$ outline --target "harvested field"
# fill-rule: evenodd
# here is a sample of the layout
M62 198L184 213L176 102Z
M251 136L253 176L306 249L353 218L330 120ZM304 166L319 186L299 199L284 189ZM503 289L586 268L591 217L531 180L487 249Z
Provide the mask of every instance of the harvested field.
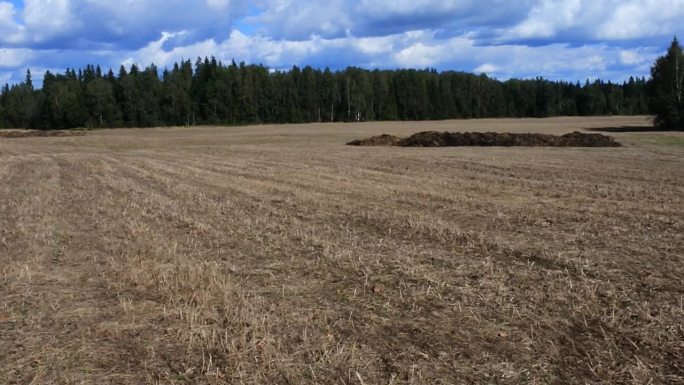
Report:
M519 146L528 147L618 147L622 145L609 136L596 133L584 133L575 131L561 136L536 133L510 133L480 132L449 132L426 131L417 133L405 138L400 138L392 135L386 134L349 142L346 144L354 146L389 146L412 147L460 147L465 146L488 147L496 146L505 147Z
M52 130L48 131L36 130L0 130L0 139L4 138L13 139L21 138L40 137L62 137L81 136L85 135L85 131L75 130Z
M495 147L440 148L348 147L345 142L386 132L399 137L422 131L539 132L560 135L583 128L644 126L644 118L612 118L271 126L228 128L209 127L94 131L85 136L0 141L0 379L7 384L388 384L682 384L684 376L684 147L641 141L639 133L614 133L622 148Z

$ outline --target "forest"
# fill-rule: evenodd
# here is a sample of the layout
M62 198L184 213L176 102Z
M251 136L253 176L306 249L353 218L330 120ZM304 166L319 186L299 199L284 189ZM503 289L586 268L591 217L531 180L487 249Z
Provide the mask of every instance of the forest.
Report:
M427 120L516 117L583 116L606 115L640 115L649 113L648 84L645 78L632 78L621 84L598 80L581 82L550 81L540 78L523 80L517 79L502 81L483 75L451 71L439 72L433 69L369 70L352 67L337 71L315 69L310 66L274 71L261 65L225 64L213 58L198 58L193 65L191 60L183 61L163 70L153 65L142 69L135 65L105 72L98 66L89 65L82 69L67 69L64 74L45 73L42 88L34 87L31 73L27 71L25 80L18 84L4 86L0 94L0 128L26 128L47 129L174 126L183 125L376 121L387 120Z

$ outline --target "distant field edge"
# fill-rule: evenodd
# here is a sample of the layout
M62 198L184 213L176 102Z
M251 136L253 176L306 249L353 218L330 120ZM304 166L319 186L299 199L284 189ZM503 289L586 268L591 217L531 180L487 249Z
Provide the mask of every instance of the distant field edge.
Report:
M121 129L135 129L168 128L172 129L202 127L256 127L277 126L282 127L308 125L334 126L339 125L365 125L380 124L384 125L399 124L427 124L434 123L445 124L451 122L457 123L472 122L490 122L494 123L509 122L522 122L526 121L539 123L556 121L563 122L578 121L579 123L574 128L578 130L613 132L659 131L652 126L653 116L645 115L602 115L598 116L563 116L541 117L500 117L433 119L429 120L378 120L356 121L339 121L331 122L327 121L297 122L259 122L229 123L221 122L213 124L208 123L189 125L129 126L101 127L82 127L66 129L35 129L13 128L0 128L0 132L9 131L91 131Z

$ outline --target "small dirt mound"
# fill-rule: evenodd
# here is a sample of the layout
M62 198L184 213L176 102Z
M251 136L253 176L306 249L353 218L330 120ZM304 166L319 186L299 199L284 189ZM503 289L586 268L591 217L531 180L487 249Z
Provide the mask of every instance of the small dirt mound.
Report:
M50 131L36 130L0 130L0 138L18 138L41 137L66 137L81 136L85 135L85 131L49 130Z
M346 144L348 145L357 146L394 146L398 145L401 140L401 138L391 135L385 134L381 134L383 135L375 136L370 138L352 141Z
M614 138L600 134L575 132L561 136L542 134L522 133L464 132L466 133L426 131L415 134L403 139L390 135L383 135L363 140L358 140L348 143L349 145L366 146L391 146L414 147L439 147L462 146L499 146L503 147L518 146L576 147L616 147L620 145Z
M622 145L612 137L596 133L583 133L575 131L575 132L567 134L561 136L559 140L560 141L559 145L569 147L618 147Z

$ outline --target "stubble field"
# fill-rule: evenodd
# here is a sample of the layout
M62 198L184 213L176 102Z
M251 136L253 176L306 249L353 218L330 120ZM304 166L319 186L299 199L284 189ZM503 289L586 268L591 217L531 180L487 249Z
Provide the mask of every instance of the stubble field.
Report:
M619 148L357 148L343 145L348 141L383 133L406 135L425 130L535 132L561 134L580 129L647 125L645 118L610 117L436 122L107 130L77 137L0 139L0 384L573 384L684 384L684 135L668 133L610 133L626 146Z

